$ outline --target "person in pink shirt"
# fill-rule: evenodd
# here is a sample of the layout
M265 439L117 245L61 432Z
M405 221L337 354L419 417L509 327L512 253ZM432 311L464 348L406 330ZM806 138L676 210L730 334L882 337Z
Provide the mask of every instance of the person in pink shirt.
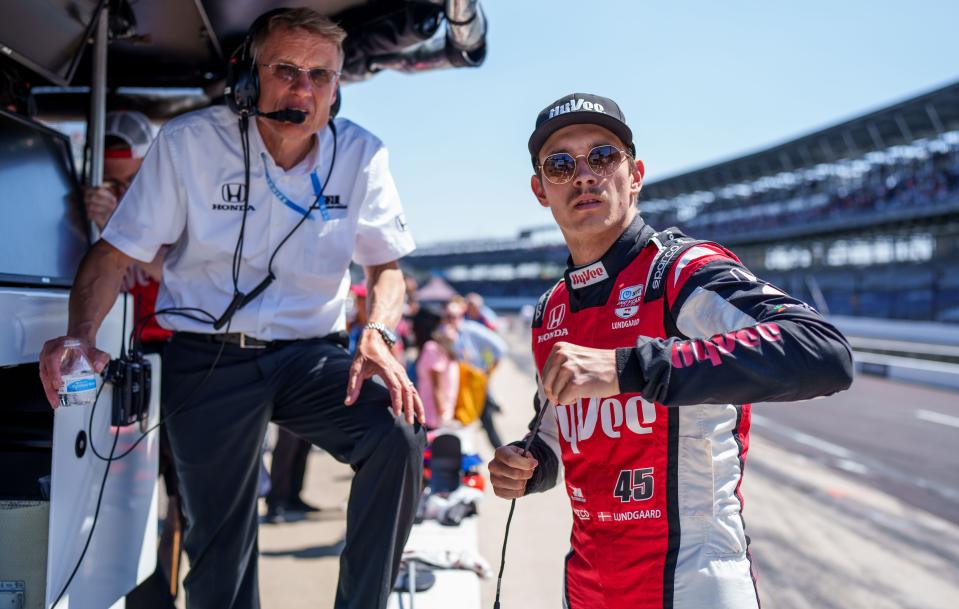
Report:
M440 324L440 318L431 312L427 322L414 325L419 352L416 364L416 387L423 402L426 428L431 430L444 426L452 420L457 398L459 379L459 367L454 355L455 330L450 324Z

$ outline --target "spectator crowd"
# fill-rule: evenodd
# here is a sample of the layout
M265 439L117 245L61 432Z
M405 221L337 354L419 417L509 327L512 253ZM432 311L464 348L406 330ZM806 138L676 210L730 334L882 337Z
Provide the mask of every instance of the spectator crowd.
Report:
M721 192L700 207L692 217L681 219L679 207L668 205L663 201L639 202L646 220L656 226L678 225L691 234L721 240L730 236L757 231L768 231L790 226L837 222L849 219L864 218L903 209L930 209L956 201L959 184L959 142L953 141L935 149L926 149L917 154L893 156L889 154L876 163L861 159L826 168L813 176L793 176L792 184L766 188L754 186Z

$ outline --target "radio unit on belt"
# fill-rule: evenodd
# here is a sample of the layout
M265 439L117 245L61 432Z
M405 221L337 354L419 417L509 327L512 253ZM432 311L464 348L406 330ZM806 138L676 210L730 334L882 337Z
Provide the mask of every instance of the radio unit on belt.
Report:
M122 427L138 422L145 418L149 410L149 406L152 381L152 364L144 358L142 353L136 351L131 353L129 357L122 357L110 361L106 371L105 380L113 384L112 425Z

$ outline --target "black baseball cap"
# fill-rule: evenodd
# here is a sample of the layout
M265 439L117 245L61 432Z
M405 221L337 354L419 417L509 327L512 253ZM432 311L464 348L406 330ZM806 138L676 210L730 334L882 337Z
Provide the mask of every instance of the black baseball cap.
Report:
M609 98L586 93L571 93L555 101L542 110L537 117L534 131L529 139L528 146L534 166L536 166L538 153L548 138L559 129L574 124L593 124L606 128L619 137L628 148L633 157L636 156L632 132L625 122L625 117L617 104Z

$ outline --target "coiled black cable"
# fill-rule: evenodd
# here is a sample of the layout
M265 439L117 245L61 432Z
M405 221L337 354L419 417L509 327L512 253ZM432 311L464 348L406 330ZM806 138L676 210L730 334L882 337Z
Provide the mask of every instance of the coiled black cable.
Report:
M504 539L501 554L501 562L498 575L494 605L494 609L500 609L500 599L502 579L505 568L505 561L507 544L510 527L516 504L516 498L512 499L504 534ZM536 436L538 432L543 418L550 404L547 400L537 414L532 431L528 435L523 447L523 456L529 455L529 448L533 440Z

